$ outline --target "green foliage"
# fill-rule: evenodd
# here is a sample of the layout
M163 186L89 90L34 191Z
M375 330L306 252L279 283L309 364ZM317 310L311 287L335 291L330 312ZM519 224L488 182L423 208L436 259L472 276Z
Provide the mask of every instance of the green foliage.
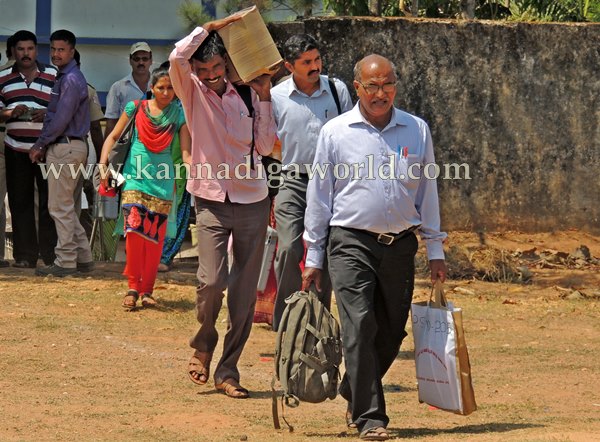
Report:
M345 16L369 16L368 4L367 0L323 0L324 8L332 10L336 15Z
M475 18L482 19L502 19L536 21L580 22L585 21L600 21L600 0L510 0L510 8L505 6L506 0L477 0L475 10ZM419 17L438 18L457 18L461 16L460 0L419 0ZM330 9L337 15L365 16L369 15L368 0L324 0L324 7ZM399 9L399 0L382 0L382 16L393 16L406 15ZM411 0L405 0L405 9L410 10Z
M290 5L293 10L298 11L298 15L303 15L304 17L308 17L312 15L313 8L318 5L316 0L289 0Z
M261 14L270 10L273 6L272 0L226 0L222 5L225 12L229 15L234 13L240 10L256 5L258 9Z
M196 3L191 0L184 0L179 6L177 11L179 16L182 18L187 29L189 31L193 30L196 26L199 26L213 19L205 10L202 4Z
M581 21L576 12L569 3L573 3L573 0L515 0L511 5L511 11L512 15L511 19L522 21L542 21L546 22L577 21Z

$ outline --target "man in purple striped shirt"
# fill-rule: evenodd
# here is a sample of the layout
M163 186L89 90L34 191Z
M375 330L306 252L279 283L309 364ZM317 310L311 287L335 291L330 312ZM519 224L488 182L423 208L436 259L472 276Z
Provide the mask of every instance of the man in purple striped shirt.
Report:
M53 265L36 269L36 275L42 276L51 275L60 277L73 274L78 271L87 272L93 270L93 260L86 234L79 221L75 207L77 196L81 191L80 168L85 165L88 152L85 136L89 132L90 124L87 83L74 58L76 39L73 33L67 30L57 30L51 36L51 61L59 69L44 122L42 133L30 151L30 159L34 162L40 162L45 156L48 168L49 208L50 213L55 222L58 240L55 250L56 258Z

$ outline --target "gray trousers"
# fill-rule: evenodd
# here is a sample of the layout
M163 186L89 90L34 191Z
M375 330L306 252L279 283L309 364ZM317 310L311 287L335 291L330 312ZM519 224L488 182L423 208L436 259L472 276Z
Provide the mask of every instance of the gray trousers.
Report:
M270 205L269 197L256 203L245 204L211 201L195 197L198 240L198 280L196 306L197 319L200 324L199 330L190 340L190 347L202 352L213 352L217 344L218 334L215 326L222 304L225 289L227 289L227 304L229 315L228 327L224 340L222 356L216 367L214 374L215 383L220 383L229 378L239 381L240 377L237 364L250 333L252 325L257 292L257 286L268 221ZM233 261L230 272L228 268L228 244L230 233L233 239Z
M277 292L273 316L273 330L277 331L286 306L285 299L295 292L301 289L302 282L300 264L304 257L305 249L302 236L304 232L304 220L306 209L306 194L308 182L308 175L302 175L297 179L286 177L284 171L284 181L276 197L274 211L278 238L276 258L274 263L277 285ZM326 308L330 310L331 298L331 285L327 269L327 263L324 263L322 278L322 291L317 295Z
M50 145L46 155L46 161L49 168L54 165L56 171L60 171L59 175L55 177L51 171L48 176L48 208L51 216L54 220L58 239L55 251L56 256L55 264L67 268L75 268L78 263L86 263L94 261L85 231L80 222L75 205L76 200L80 199L81 187L80 174L74 176L73 172L77 172L80 164L86 165L87 155L87 144L80 140L71 140L71 143L59 143Z
M351 405L352 417L359 430L382 426L386 427L389 421L386 411L383 389L381 380L397 356L403 339L406 335L405 328L410 308L414 286L414 259L419 243L412 233L388 246L378 243L376 239L363 231L332 226L329 239L328 252L331 278L339 310L346 371L340 386L340 393Z

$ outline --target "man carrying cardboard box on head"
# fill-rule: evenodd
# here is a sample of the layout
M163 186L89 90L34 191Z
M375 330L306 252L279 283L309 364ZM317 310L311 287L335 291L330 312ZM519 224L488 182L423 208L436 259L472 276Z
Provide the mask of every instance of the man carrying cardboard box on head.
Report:
M258 155L268 155L272 150L276 130L272 113L269 75L263 75L251 81L249 95L252 105L250 109L226 75L227 54L222 41L216 31L241 18L235 16L207 23L177 43L169 58L171 80L176 93L182 102L192 139L190 173L187 189L195 198L199 254L198 280L196 310L200 328L189 344L195 351L188 365L189 378L196 384L203 385L208 382L212 357L218 338L215 326L226 288L229 314L229 326L224 339L223 354L216 367L214 375L216 389L233 398L248 398L249 392L240 385L237 363L251 331L261 259L263 252L270 205L266 179L259 168L251 169L251 158L258 165ZM228 271L227 248L230 234L233 238L233 265Z

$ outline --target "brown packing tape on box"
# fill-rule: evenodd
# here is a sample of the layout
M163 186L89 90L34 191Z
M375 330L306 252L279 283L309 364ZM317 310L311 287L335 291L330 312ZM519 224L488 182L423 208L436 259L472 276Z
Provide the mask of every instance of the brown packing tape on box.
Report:
M277 71L283 61L271 36L255 5L233 14L243 18L226 26L218 31L223 41L229 57L228 78L232 83L247 83L261 75L266 74L272 75Z

